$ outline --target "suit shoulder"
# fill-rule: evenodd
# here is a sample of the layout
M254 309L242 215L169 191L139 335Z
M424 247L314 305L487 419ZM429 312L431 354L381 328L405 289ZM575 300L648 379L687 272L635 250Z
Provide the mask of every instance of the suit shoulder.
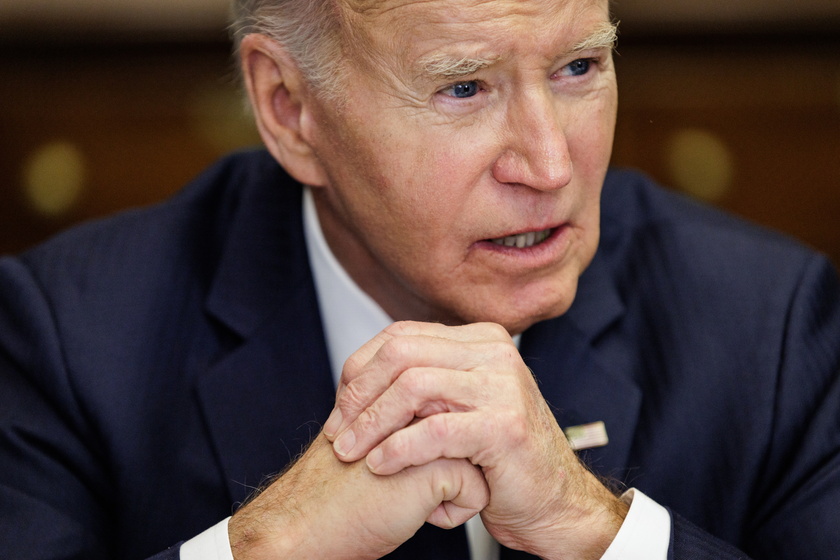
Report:
M780 275L797 275L810 260L825 258L791 237L702 203L660 186L642 174L625 170L611 170L605 183L602 204L603 247L615 260L652 252L668 259L670 263L696 270L698 274L714 272L728 277L761 275L778 280Z
M745 328L767 329L773 324L780 333L794 302L816 271L836 284L836 269L827 258L790 237L744 220L660 187L648 178L633 172L610 173L604 189L602 211L602 238L599 255L610 271L619 294L627 305L647 309L647 313L680 324L689 316L696 325L706 324L710 330L717 329L722 317L733 317Z
M148 207L132 209L76 226L29 250L17 257L37 281L52 289L90 289L107 286L109 290L125 282L136 287L145 281L190 271L200 276L212 266L222 250L228 230L234 219L243 198L248 196L248 190L256 187L262 177L275 171L272 167L273 160L261 151L234 154L218 161L170 199Z

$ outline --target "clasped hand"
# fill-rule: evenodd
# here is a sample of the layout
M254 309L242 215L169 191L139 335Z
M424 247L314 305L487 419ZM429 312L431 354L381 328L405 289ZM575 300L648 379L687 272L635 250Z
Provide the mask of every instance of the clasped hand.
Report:
M333 411L323 430L341 461L354 462L364 458L370 471L383 477L444 459L463 459L480 468L490 492L489 503L480 513L489 532L504 545L545 557L600 557L616 533L627 509L579 463L507 331L495 324L475 324L457 327L424 323L404 322L391 325L351 356L345 364Z
M447 529L461 524L479 512L487 529L501 544L546 558L600 558L619 528L627 508L577 460L507 331L495 324L475 324L457 327L401 321L390 326L352 355L344 366L334 409L321 434L291 468L231 518L228 528L235 560L266 558L380 558L407 540L427 521Z

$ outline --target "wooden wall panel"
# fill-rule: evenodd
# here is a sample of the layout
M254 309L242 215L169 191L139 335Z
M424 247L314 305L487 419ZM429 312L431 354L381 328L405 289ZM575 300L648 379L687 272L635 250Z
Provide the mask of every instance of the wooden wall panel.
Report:
M0 49L0 252L17 252L69 225L126 207L148 204L168 196L224 152L259 141L237 91L227 47L222 41L199 44L161 44L152 46L108 44L33 46L13 45ZM840 38L781 40L769 36L755 41L697 40L690 42L626 41L617 60L621 98L614 157L615 164L642 168L664 183L684 188L680 173L688 169L689 177L720 177L720 158L728 164L721 189L694 194L755 221L787 231L826 252L840 263ZM74 148L70 151L83 167L78 198L63 205L65 210L49 215L35 209L26 192L33 155L55 145ZM680 139L688 139L679 158L676 153Z
M252 125L245 114L225 45L210 45L199 48L180 46L147 50L136 47L97 46L71 49L67 52L0 54L0 201L0 252L17 251L70 224L110 213L118 209L155 202L176 191L198 172L228 150L259 142ZM47 215L32 206L27 195L27 169L33 156L57 143L74 146L86 170L78 201L56 215Z
M663 45L622 48L618 64L621 101L613 163L642 168L665 184L681 188L673 157L673 141L684 131L701 132L715 139L727 155L731 169L727 186L716 193L693 193L708 201L750 219L787 232L824 251L840 263L840 48L839 44L805 42L789 44L720 44L714 47L698 44L669 48ZM717 165L713 156L708 165Z

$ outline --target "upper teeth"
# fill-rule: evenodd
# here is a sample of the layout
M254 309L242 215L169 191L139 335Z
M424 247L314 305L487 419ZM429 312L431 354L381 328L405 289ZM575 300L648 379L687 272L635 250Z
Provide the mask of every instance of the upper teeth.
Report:
M537 232L531 232L494 239L490 240L495 244L509 247L526 248L542 242L549 237L551 233L550 229Z

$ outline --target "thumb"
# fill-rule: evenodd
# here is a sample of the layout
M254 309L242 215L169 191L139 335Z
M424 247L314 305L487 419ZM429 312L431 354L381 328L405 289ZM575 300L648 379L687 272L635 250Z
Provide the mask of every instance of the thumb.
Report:
M465 459L439 459L426 466L437 469L431 480L436 494L440 499L440 503L431 513L427 519L428 523L444 529L450 529L461 525L483 510L489 502L490 495L488 486L480 469Z

